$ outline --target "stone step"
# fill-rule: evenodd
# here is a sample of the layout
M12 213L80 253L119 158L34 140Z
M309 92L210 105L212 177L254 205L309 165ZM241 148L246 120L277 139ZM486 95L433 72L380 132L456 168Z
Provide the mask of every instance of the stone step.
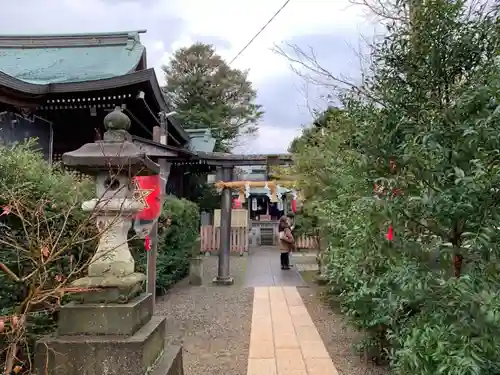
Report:
M145 374L153 368L158 359L164 351L164 343L166 332L166 318L155 316L134 334L130 336L116 335L93 335L49 336L37 341L35 351L35 373L39 375L120 375L132 375ZM180 374L175 372L166 372L162 374Z
M151 369L146 375L184 375L183 365L182 346L167 346L161 356Z
M143 294L126 303L122 304L83 304L72 302L61 307L59 311L58 330L58 335L63 336L82 335L133 335L145 324L150 320L153 315L152 294Z

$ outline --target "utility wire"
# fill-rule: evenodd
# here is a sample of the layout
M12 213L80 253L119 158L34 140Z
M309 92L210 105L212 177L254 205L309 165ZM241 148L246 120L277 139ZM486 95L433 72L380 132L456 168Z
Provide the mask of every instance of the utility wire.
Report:
M253 37L239 52L229 63L230 66L253 42L265 29L278 15L288 4L291 0L287 0L278 10L264 26L256 33Z

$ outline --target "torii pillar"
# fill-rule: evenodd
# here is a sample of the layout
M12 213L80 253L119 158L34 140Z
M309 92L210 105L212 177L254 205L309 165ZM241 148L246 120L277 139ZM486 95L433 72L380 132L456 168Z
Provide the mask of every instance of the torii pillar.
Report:
M224 187L221 194L220 237L220 244L218 258L218 274L213 282L217 285L231 285L234 283L234 279L230 275L231 226L232 196L232 192L230 188ZM221 181L228 182L233 179L233 166L224 166L220 168L221 176Z

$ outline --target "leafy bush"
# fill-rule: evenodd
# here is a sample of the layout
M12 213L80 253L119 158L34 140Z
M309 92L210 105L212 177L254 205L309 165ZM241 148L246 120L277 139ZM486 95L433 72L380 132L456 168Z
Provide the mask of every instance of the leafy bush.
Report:
M31 367L30 356L34 342L39 336L54 329L54 313L67 291L68 283L81 276L97 244L96 230L95 225L81 209L81 202L90 198L93 193L93 185L90 181L77 179L70 173L49 166L43 159L42 155L32 150L32 142L8 147L0 146L0 317L0 358L6 369L12 369L17 365L28 371Z
M500 258L498 223L500 216L499 184L500 118L499 9L486 2L444 1L428 1L412 8L410 24L401 1L396 9L384 8L380 14L389 14L393 18L384 21L388 32L372 46L372 65L363 82L352 90L343 90L340 98L343 108L319 127L314 127L294 143L296 174L323 232L328 234L327 271L331 293L353 325L365 333L365 338L360 347L366 356L388 362L396 375L432 375L437 374L482 375L500 374L499 337L500 302L498 298ZM394 238L385 237L390 225L394 231Z
M164 294L172 285L186 276L189 269L189 261L192 256L199 254L199 220L199 210L196 204L185 199L181 199L171 196L166 199L163 205L161 216L159 222L159 240L157 257L156 280L156 291L158 296ZM146 272L146 264L147 262L145 250L140 250L140 244L135 252L139 272ZM170 225L168 222L171 217Z
M76 178L72 173L50 165L44 161L42 155L32 150L33 142L8 147L0 146L0 359L9 373L17 366L24 371L30 371L34 343L39 337L56 329L56 311L67 294L82 290L75 290L68 285L74 280L84 275L97 246L99 234L96 227L94 213L88 214L81 210L81 203L95 196L94 182L89 179ZM197 206L189 201L171 198L166 200L160 222L160 237L157 267L157 286L160 294L176 281L186 275L195 244L199 234L199 216ZM141 256L137 269L145 271L144 250L139 251L138 241L133 241L132 249ZM167 228L166 217L172 217L172 224Z

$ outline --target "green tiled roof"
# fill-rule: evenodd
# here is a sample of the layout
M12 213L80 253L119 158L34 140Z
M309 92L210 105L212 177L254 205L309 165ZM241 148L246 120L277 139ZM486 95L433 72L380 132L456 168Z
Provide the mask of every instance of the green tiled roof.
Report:
M55 35L20 36L0 35L0 71L28 83L41 84L79 82L110 78L127 74L136 70L145 52L145 47L140 43L139 31L131 32L95 34Z
M213 138L209 129L185 129L189 135L190 139L190 150L197 152L213 152L215 145L215 139Z

